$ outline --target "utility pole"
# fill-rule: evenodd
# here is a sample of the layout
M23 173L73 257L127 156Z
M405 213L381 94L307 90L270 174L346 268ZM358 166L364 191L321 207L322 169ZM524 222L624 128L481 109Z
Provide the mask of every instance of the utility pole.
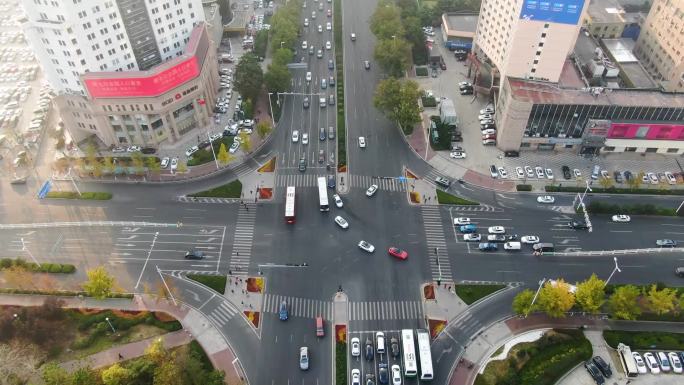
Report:
M614 257L615 266L613 270L610 275L606 281L604 285L604 287L606 287L610 280L612 278L616 271L619 272L621 272L620 268L619 270L618 262L616 257Z
M24 238L21 238L22 250L28 252L26 253L30 256L34 263L36 263L37 265L41 265L40 264L36 259L34 256L26 246L24 240Z
M178 304L173 295L173 294L165 281L161 272L161 271L157 265L156 264L156 269L159 275L161 280L170 296L175 306L178 306Z
M546 282L546 278L542 278L539 282L539 286L533 298L531 303L530 303L529 307L525 313L525 318L528 316L529 312L532 308L533 305L541 289L543 284Z

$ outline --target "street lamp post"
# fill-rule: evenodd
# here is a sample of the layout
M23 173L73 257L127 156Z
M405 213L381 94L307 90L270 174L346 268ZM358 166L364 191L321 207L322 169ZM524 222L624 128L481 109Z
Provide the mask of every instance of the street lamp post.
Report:
M106 317L105 319L111 328L114 334L115 332L116 334L116 331L113 325L110 321L109 317Z
M528 315L530 310L531 310L534 303L542 287L542 285L546 282L546 278L542 278L539 282L539 286L531 302L529 307L525 313L525 319Z
M137 289L139 285L141 280L147 264L149 260L157 239L159 232L155 232L152 242L147 254L147 257L142 268L137 282L135 286L135 289Z
M172 292L165 281L161 272L161 271L158 266L155 266L160 277L169 295L176 306L178 305Z
M25 241L24 243L24 238L20 238L20 239L22 246L22 250L28 252L26 253L30 256L34 263L38 264L39 266L39 263L34 256L26 246Z
M617 259L618 258L614 257L615 266L613 270L610 275L605 282L604 287L607 286L607 285L615 273L617 270L617 272L621 272L620 268L619 268Z
M275 129L275 124L273 111L272 106L271 95L273 94L269 92L268 94L269 96L269 104L270 114L271 116L273 129ZM276 96L278 97L278 95L276 92Z
M215 151L213 147L213 144L211 140L211 136L208 130L207 133L207 138L208 138L214 159L217 171L220 168L217 159Z

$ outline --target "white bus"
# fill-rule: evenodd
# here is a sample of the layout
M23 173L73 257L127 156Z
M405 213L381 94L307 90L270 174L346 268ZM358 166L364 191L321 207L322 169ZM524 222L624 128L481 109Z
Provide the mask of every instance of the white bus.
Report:
M433 369L431 357L430 342L430 336L428 331L420 329L416 331L417 337L418 347L420 362L421 380L433 380Z
M404 362L404 376L409 377L415 377L417 374L417 364L414 346L414 335L412 329L402 329L401 332L402 347Z
M319 209L321 212L325 212L329 211L329 205L327 192L326 177L318 177L317 180L318 185L319 201Z
M628 377L638 377L638 370L633 356L630 347L619 342L618 346L618 350L620 358L620 361L625 372Z
M285 222L289 224L294 224L296 220L295 211L296 196L295 195L295 186L288 186L286 189L285 215Z

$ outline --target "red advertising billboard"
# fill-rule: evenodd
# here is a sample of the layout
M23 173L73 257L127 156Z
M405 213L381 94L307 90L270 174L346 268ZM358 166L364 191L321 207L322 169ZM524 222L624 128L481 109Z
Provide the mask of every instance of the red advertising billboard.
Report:
M200 69L196 57L194 56L170 68L164 70L158 73L154 73L148 76L140 77L141 72L136 72L136 77L89 78L86 74L84 81L89 94L93 98L112 98L135 97L153 97L164 93L196 77L200 74ZM115 73L119 75L122 73Z

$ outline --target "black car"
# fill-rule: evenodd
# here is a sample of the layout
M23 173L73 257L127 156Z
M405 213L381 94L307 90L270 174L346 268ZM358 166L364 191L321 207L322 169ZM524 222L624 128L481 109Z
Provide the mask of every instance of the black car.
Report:
M616 182L619 183L623 183L623 179L622 174L621 172L616 170L615 172L614 170L614 177Z
M399 356L399 349L398 340L394 337L392 337L390 341L392 342L390 344L392 356L397 357Z
M612 371L610 366L603 358L599 356L596 356L592 358L593 363L596 365L601 372L605 378L610 378L612 375Z
M599 370L596 366L592 361L587 361L583 364L589 374L593 378L597 385L603 385L605 382L603 375L601 374Z
M301 157L299 161L299 163L298 168L300 172L305 172L307 167L306 157Z
M373 342L369 339L367 339L365 345L365 359L369 361L372 361L374 358L374 351L372 343Z
M152 154L156 153L156 149L151 147L145 147L141 149L141 152L144 154Z
M209 140L204 140L198 144L198 146L200 149L204 149L210 146L210 144L211 144Z
M512 234L514 235L505 235L506 241L517 241L519 237L518 236L517 234Z
M505 157L519 157L520 155L518 151L505 151L504 154ZM495 129L494 125L487 125L493 127L482 127L482 129L488 129L490 128Z
M335 175L328 175L327 180L327 184L328 188L334 189L336 185Z
M490 129L496 129L496 125L492 123L484 123L486 124L481 124L481 130ZM515 153L515 155L507 155L505 156L512 157L518 157L519 155L520 154L516 151L508 151L505 153Z
M633 179L633 175L629 170L625 170L627 171L624 171L624 177L626 181L629 181Z
M204 259L205 255L202 251L192 250L188 250L185 255L185 259L199 260Z
M473 94L473 90L472 88L470 89L461 90L460 93L462 95L471 95Z
M581 220L578 220L574 221L568 222L568 226L573 229L588 229L588 227L587 223Z
M569 180L573 177L572 176L570 169L567 165L563 165L565 166L562 166L562 171L564 179Z
M378 379L379 383L383 384L387 384L389 379L388 370L387 364L383 363L381 363L380 365L379 363Z

